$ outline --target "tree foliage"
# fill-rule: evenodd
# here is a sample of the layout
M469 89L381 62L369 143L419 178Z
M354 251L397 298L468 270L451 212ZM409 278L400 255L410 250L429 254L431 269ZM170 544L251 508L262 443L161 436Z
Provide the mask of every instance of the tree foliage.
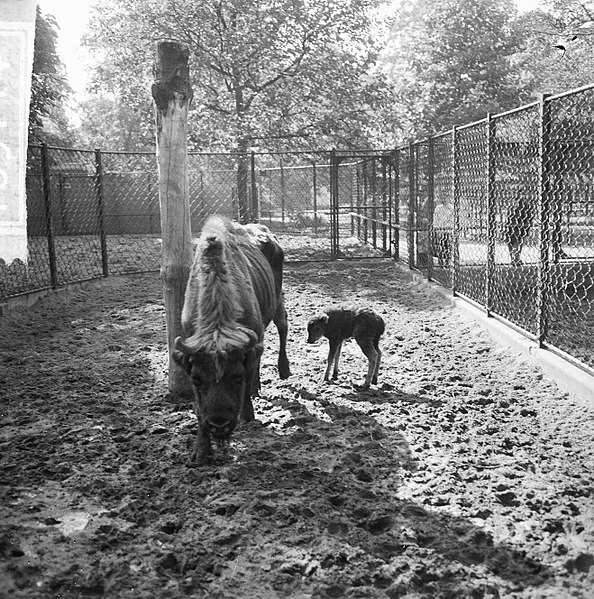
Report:
M32 142L45 141L51 143L58 143L62 141L68 141L69 135L63 111L63 105L70 90L67 84L63 65L57 52L58 27L55 18L51 15L43 15L38 5L36 15L33 65L32 71L31 96L29 115L29 137Z
M543 10L532 11L520 17L518 23L523 35L524 42L522 51L516 55L515 62L523 77L535 94L550 93L559 93L591 83L594 79L594 2L579 0L554 0Z
M389 90L375 64L382 43L381 24L375 13L379 0L251 0L105 0L95 13L92 30L85 42L101 58L94 79L94 91L111 95L115 102L125 104L144 124L144 132L135 143L146 144L152 110L149 91L155 42L160 39L176 40L188 46L191 54L190 68L194 97L190 115L190 141L193 148L227 149L312 147L321 148L333 145L366 146L380 140L379 123L390 101Z
M515 10L511 0L446 0L436 3L431 0L404 0L398 12L393 27L386 60L391 79L397 87L398 102L402 131L405 137L418 138L483 118L489 112L498 112L518 106L529 97L529 90L524 84L513 62L513 56L521 47L521 38L514 24Z

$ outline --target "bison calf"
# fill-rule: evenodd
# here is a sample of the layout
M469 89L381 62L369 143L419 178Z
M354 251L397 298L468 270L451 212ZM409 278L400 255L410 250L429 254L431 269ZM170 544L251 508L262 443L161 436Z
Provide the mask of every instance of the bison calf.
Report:
M356 306L349 304L343 304L336 307L327 308L323 313L311 319L308 324L308 343L314 343L324 335L329 341L329 351L324 381L328 381L333 363L334 365L332 379L336 379L338 375L338 365L343 341L349 338L354 338L369 361L368 371L363 387L368 388L371 383L376 384L382 353L379 347L379 340L385 329L385 324L381 316L369 308Z

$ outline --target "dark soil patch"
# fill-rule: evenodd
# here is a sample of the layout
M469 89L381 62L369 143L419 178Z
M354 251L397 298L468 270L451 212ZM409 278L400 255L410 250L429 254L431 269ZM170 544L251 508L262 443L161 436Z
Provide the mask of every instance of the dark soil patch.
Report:
M88 285L85 290L45 298L28 310L16 310L0 320L1 471L0 596L8 598L276 598L504 598L592 597L594 585L594 412L564 395L533 366L493 344L488 335L450 309L431 289L415 285L389 261L370 261L291 265L286 272L286 295L291 327L288 350L294 376L281 383L275 369L276 334L269 331L262 376L262 397L255 402L257 421L239 428L228 452L213 465L194 468L184 466L196 423L188 405L175 401L167 392L164 310L158 275L118 277ZM329 303L346 300L365 303L380 311L387 323L379 385L361 391L366 364L356 343L345 344L338 383L322 385L327 345L305 345L306 319Z

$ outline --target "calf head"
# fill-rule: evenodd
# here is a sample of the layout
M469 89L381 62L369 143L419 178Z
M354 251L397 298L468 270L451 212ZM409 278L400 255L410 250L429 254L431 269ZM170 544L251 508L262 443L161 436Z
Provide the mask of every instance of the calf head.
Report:
M175 344L176 349L172 353L172 357L185 371L191 379L195 395L195 410L200 422L200 433L204 438L198 440L206 450L210 450L210 437L219 445L224 445L237 425L240 414L245 414L245 402L250 402L251 389L261 353L261 344L251 344L244 347L231 349L227 351L211 351L190 349L177 337Z
M326 327L329 319L328 315L324 313L316 316L310 319L307 326L308 336L307 343L313 343L320 339L324 335L326 331Z

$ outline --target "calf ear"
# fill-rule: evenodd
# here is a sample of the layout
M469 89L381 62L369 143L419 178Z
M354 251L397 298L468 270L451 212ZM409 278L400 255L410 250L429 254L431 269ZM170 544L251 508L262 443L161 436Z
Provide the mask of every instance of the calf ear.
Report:
M182 352L183 351L177 350L173 350L171 355L174 361L189 374L191 367L190 361L187 355Z

